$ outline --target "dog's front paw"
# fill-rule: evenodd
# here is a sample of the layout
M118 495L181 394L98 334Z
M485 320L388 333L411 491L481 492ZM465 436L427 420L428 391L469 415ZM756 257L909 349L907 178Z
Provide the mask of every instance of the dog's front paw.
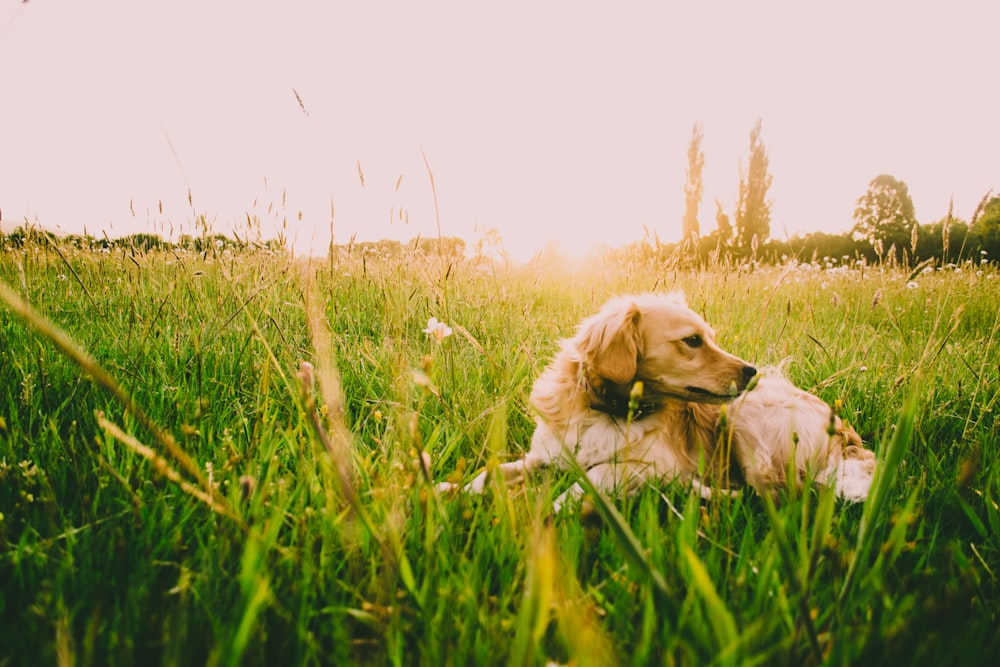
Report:
M465 492L476 494L482 494L484 493L488 475L488 471L483 471L472 480L465 488Z
M874 468L874 461L865 459L845 459L839 465L836 474L835 490L838 496L850 502L862 502L867 499L873 478Z
M584 496L584 489L577 483L571 487L557 497L553 502L553 514L559 514L565 506L575 507L579 505Z

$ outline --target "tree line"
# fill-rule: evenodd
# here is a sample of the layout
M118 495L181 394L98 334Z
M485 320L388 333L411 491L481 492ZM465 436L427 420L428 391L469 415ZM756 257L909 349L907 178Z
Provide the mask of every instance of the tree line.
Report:
M768 193L772 182L767 151L761 139L762 120L758 118L750 133L749 156L745 165L740 160L737 199L733 213L734 225L720 200L716 198L715 229L703 236L699 220L699 211L704 190L702 177L705 160L702 144L704 133L701 123L694 124L687 154L688 159L684 189L685 209L682 219L682 238L677 245L660 245L658 251L672 254L685 263L702 263L724 259L754 259L771 262L789 256L807 260L825 257L841 259L848 256L868 261L913 265L932 259L942 264L974 258L978 261L996 262L1000 257L1000 197L987 192L969 221L954 218L951 205L946 218L922 225L916 219L914 206L906 183L886 173L876 176L856 201L851 231L839 235L818 232L782 241L770 239L771 201Z
M7 234L0 233L0 250L7 248L21 249L27 242L59 244L83 250L102 251L120 251L144 253L155 251L190 251L198 253L217 252L226 250L247 251L259 250L288 251L287 245L284 238L261 241L248 241L219 234L209 234L200 236L182 235L175 241L166 240L155 234L138 233L112 239L106 236L76 235L57 236L54 232L21 225ZM381 257L394 257L415 253L434 256L457 257L463 256L466 251L466 241L458 237L418 237L405 242L386 239L370 242L358 242L352 239L349 243L332 245L331 251L343 254L375 255Z
M136 233L112 239L107 236L98 237L73 234L58 236L52 232L27 225L18 227L7 234L0 234L0 249L5 247L20 248L27 242L55 243L76 248L96 251L109 250L121 250L145 253L153 251L188 250L200 253L228 249L243 249L262 248L277 250L284 248L284 243L279 240L269 240L261 243L244 241L221 234L209 234L200 236L182 235L175 241L166 240L155 234L147 233Z
M919 224L907 185L889 174L876 175L856 201L851 230L840 235L818 232L785 240L772 239L770 233L772 202L769 192L772 181L767 150L762 139L762 121L759 117L750 131L748 159L739 161L737 197L731 218L722 201L715 199L715 228L703 234L699 217L703 197L704 131L700 122L694 123L688 149L681 240L675 244L653 243L653 251L662 256L671 256L686 265L699 265L719 261L779 261L786 256L808 261L818 258L863 259L870 263L892 263L910 266L932 259L941 264L966 260L1000 262L1000 196L985 195L969 222L953 216L951 210L942 220ZM172 242L153 234L139 233L117 238L68 235L60 242L93 250L121 249L136 252L183 249L198 252L214 252L227 249L287 251L284 237L256 243L219 234L185 235ZM432 238L417 237L406 243L388 240L331 245L331 252L388 257L414 252L458 258L466 253L466 241L458 237ZM0 237L0 247L20 247L31 238L55 240L55 235L27 226ZM483 253L484 244L502 251L502 240L496 230L490 230L490 236L472 248L477 256ZM636 244L621 249L626 253L650 252Z

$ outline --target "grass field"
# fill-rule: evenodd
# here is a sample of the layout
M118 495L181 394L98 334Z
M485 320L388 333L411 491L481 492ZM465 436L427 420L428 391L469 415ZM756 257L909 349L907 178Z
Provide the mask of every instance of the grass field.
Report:
M1000 451L996 415L1000 393L1000 279L994 267L971 265L923 272L834 263L692 270L624 257L598 266L500 266L489 261L343 254L310 263L265 251L101 253L35 240L0 255L0 490L0 665L59 664L579 664L993 664L1000 651ZM525 402L533 380L578 321L614 294L678 288L716 329L722 346L761 365L789 360L790 377L841 408L882 462L868 503L848 506L821 489L784 493L776 507L751 492L705 503L682 484L651 486L632 498L593 499L596 513L549 513L551 500L574 481L571 474L540 474L525 489L496 486L483 497L439 496L432 482L468 478L481 467L521 455L533 428ZM431 316L453 327L441 340L423 332ZM313 363L318 389L299 371L302 359Z

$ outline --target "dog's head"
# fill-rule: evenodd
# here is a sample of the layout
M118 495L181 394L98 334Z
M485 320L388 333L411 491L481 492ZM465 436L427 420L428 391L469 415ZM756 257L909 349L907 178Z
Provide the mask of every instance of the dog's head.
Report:
M649 294L612 299L597 314L584 321L572 341L592 381L607 385L598 389L627 395L632 384L639 379L643 382L645 397L671 397L689 401L715 403L727 401L744 390L756 371L753 365L721 349L715 342L713 330L687 306L681 293Z

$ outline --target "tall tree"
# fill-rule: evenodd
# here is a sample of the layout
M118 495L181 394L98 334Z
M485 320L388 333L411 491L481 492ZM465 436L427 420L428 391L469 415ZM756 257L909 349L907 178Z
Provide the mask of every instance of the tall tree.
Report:
M853 217L855 222L852 232L856 239L869 241L880 255L895 245L898 253L909 247L913 227L916 223L914 206L906 184L890 175L883 174L874 178L870 183L867 190L857 201Z
M696 249L700 233L700 226L698 218L698 213L704 189L702 174L705 160L704 153L701 147L703 138L703 130L700 122L696 122L692 128L691 141L687 152L688 162L684 191L685 195L685 210L683 220L683 229L682 244L689 243Z
M750 133L750 153L746 171L740 163L740 177L737 204L735 213L736 231L736 245L740 248L750 248L754 237L760 242L767 240L770 234L771 208L773 202L767 197L772 180L769 170L769 161L766 149L761 140L762 121L759 117Z

